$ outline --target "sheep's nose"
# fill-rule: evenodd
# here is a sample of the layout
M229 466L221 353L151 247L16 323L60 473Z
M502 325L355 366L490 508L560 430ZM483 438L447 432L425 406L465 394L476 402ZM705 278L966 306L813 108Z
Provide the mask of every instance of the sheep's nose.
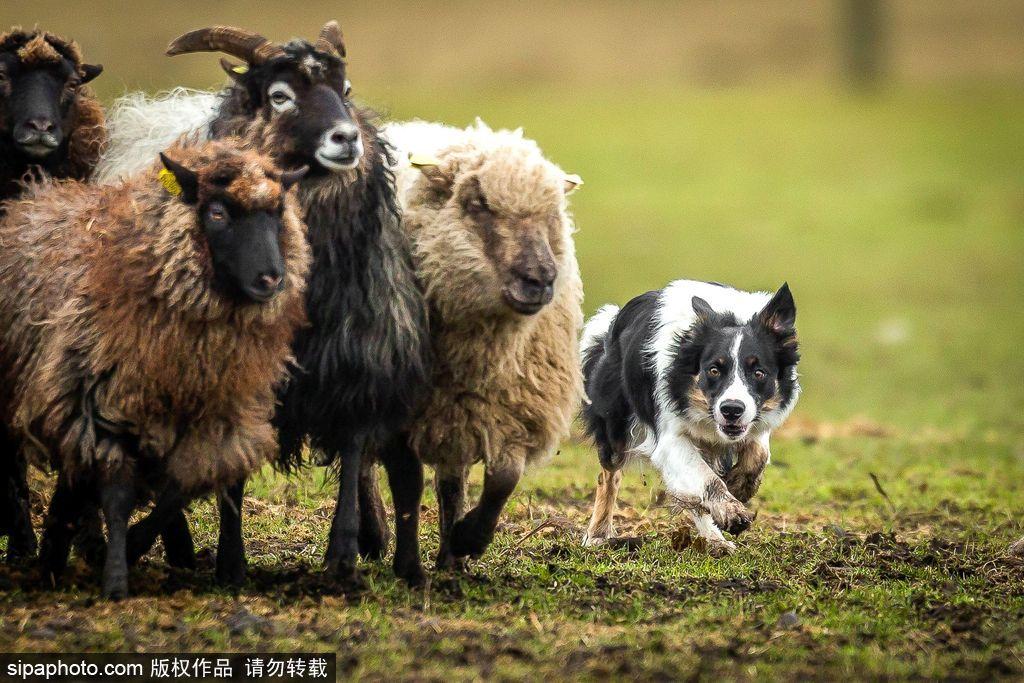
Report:
M550 279L546 278L542 280L531 277L520 277L520 291L524 299L531 302L546 303L550 301L553 296L553 278Z
M735 422L741 418L745 411L745 405L741 401L735 400L726 400L720 404L720 410L723 417L730 422Z
M274 291L279 287L283 280L283 276L277 273L268 273L259 275L258 286L266 291Z
M55 127L54 122L48 118L37 117L26 120L26 125L33 130L40 133L48 133L53 131Z
M332 130L329 138L332 143L339 144L353 143L358 138L359 134L358 128L354 125L350 123L344 123L338 125Z

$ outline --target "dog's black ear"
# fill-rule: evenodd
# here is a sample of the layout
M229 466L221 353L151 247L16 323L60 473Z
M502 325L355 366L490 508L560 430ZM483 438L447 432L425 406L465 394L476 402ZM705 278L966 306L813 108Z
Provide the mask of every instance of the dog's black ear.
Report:
M770 332L776 336L781 338L795 335L796 305L787 283L784 283L772 298L758 314L758 321Z
M715 317L716 313L707 301L700 297L694 296L691 300L691 304L695 314L700 322L707 322L711 320Z

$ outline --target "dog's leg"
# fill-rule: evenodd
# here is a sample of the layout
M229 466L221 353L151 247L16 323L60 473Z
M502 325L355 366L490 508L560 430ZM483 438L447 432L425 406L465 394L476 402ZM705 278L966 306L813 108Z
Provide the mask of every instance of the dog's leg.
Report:
M743 503L748 502L757 492L763 479L764 472L770 460L769 435L766 434L757 440L748 442L741 446L737 455L737 461L733 467L727 474L724 479L730 493Z
M617 495L622 476L622 470L602 470L598 478L595 500L591 520L583 540L584 546L592 546L601 544L614 537L613 518L616 509Z
M722 557L736 551L736 544L725 538L722 532L715 523L710 514L698 509L692 509L687 511L696 529L698 535L704 542L708 554L714 557Z
M674 425L666 425L651 457L652 463L660 470L668 492L685 509L696 509L705 511L718 529L734 534L739 534L750 526L753 517L749 510L729 492L725 484L706 463L698 447L687 439L677 436L679 432ZM698 533L705 537L701 530L707 526L703 521L698 527Z

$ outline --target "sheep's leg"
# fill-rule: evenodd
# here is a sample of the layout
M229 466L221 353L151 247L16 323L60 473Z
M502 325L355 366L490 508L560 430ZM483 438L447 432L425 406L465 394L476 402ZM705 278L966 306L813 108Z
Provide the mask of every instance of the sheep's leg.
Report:
M622 471L617 469L613 471L602 469L595 494L595 501L591 519L583 543L586 546L598 545L614 538L613 519L615 513L618 491L622 476Z
M360 519L358 538L359 553L363 558L371 560L381 560L385 555L390 541L386 510L379 489L376 463L374 458L363 456L359 480L358 503Z
M419 510L424 486L422 463L408 446L403 437L399 437L393 445L382 453L381 458L386 469L395 509L395 526L396 544L393 568L396 575L404 580L411 586L421 585L425 578L420 558L418 538L419 522Z
M59 476L56 488L49 505L40 549L39 562L45 580L51 585L55 585L66 569L72 543L83 515L83 503L80 492L73 489L64 476Z
M435 488L439 509L439 527L440 545L436 561L437 569L451 569L456 567L458 563L451 550L452 533L456 523L462 516L465 503L465 491L467 472L465 468L453 469L439 467L435 473Z
M133 474L128 467L121 467L114 473L108 474L101 488L101 500L108 537L103 579L103 594L114 601L127 597L128 589L127 537L129 519L135 505L135 483Z
M6 429L3 429L0 440L0 513L4 522L4 528L0 530L0 534L6 532L8 536L7 562L19 561L34 556L37 550L37 541L32 525L29 502L29 491L27 481L27 465L18 442L10 437Z
M157 497L153 508L146 517L129 529L127 540L127 559L129 566L137 563L152 547L158 535L162 536L170 524L175 523L179 517L183 519L182 509L186 501L179 487L172 483L168 483Z
M451 552L456 557L480 557L492 541L501 511L516 487L523 472L524 464L523 459L516 457L506 457L499 463L488 463L485 475L483 492L479 503L456 524L452 531L451 542Z
M242 509L245 480L227 486L218 496L220 524L216 565L216 579L221 585L240 586L244 583L247 566L242 529Z
M358 488L362 448L350 446L340 452L341 460L341 468L337 503L330 533L325 562L327 570L341 583L354 588L360 587L362 583L357 570L359 521L358 498Z
M170 566L183 569L196 569L195 547L188 522L183 510L179 510L176 514L172 515L160 534L164 546L165 558Z
M90 566L97 567L102 566L105 556L106 544L100 512L97 507L93 506L81 511L81 518L78 525L78 531L74 540L74 547L76 551Z

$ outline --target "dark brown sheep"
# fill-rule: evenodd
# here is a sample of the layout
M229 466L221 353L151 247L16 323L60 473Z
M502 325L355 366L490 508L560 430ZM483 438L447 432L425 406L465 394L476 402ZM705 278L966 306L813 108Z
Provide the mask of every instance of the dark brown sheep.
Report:
M103 589L108 596L122 597L127 591L128 516L148 489L179 505L199 495L238 483L277 454L276 432L271 425L277 384L283 378L294 332L304 320L303 297L310 256L294 194L285 191L301 174L282 174L264 157L227 141L170 149L163 164L115 186L89 186L75 182L47 182L29 187L24 198L9 204L7 217L0 223L0 292L1 369L16 381L6 412L13 431L46 455L61 471L43 542L44 568L56 576L62 571L76 524L98 505L103 509L109 534Z
M0 36L0 202L16 197L23 189L26 178L45 177L84 179L93 171L106 141L103 111L86 84L101 73L102 67L85 63L75 43L42 31L14 29ZM0 426L0 535L8 535L8 560L33 555L37 544L30 521L25 461L19 456L20 442Z

